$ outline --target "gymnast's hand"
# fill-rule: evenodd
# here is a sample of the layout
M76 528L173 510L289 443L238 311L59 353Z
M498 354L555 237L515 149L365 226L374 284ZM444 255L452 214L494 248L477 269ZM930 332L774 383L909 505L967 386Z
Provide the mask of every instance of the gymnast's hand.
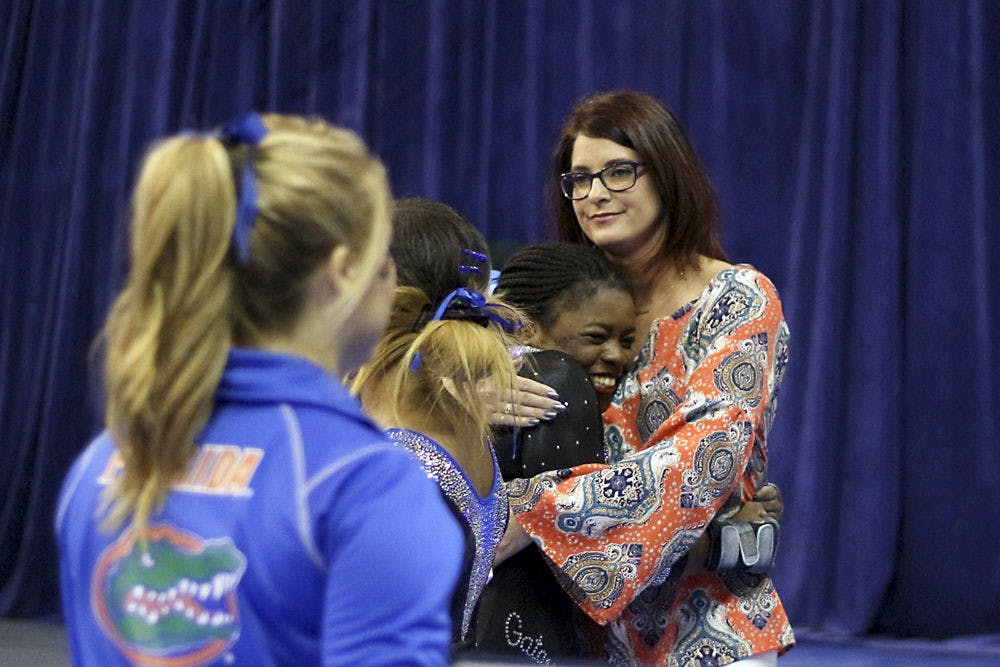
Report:
M752 501L746 502L732 518L737 520L750 521L761 521L769 519L780 521L784 510L782 494L776 485L769 483L757 491Z
M552 419L565 410L565 406L558 400L558 394L549 386L518 375L515 387L497 387L492 380L483 380L476 387L489 415L491 424L499 426L507 426L528 427Z

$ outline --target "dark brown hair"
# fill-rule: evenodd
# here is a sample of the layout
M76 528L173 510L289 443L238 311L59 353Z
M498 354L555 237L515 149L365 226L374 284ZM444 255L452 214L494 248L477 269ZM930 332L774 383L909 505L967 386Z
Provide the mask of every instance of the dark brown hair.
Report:
M469 287L484 293L488 286L491 266L487 242L481 233L460 213L443 202L420 198L397 199L392 212L393 237L390 246L390 253L396 265L398 285L416 287L426 292L432 303L437 303L456 287ZM461 273L458 268L461 263L475 264L479 273ZM474 251L487 259L478 261L473 257L461 257L461 250Z
M562 133L553 154L547 197L559 240L590 244L579 226L571 201L565 198L559 188L559 175L570 170L573 146L578 135L607 139L637 152L661 200L661 223L668 228L661 254L682 266L695 266L699 254L718 259L727 259L719 238L717 202L705 170L676 119L666 107L650 95L640 92L623 90L597 94L578 103L565 122Z

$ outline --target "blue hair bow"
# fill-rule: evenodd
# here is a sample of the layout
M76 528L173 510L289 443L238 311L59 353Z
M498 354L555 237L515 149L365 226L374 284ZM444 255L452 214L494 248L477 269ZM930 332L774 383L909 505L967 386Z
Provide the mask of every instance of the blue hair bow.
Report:
M253 158L248 156L244 161L241 170L240 185L236 216L233 231L233 239L240 262L245 263L249 255L249 236L258 212L257 191ZM220 132L220 139L227 144L241 143L255 148L268 132L259 114L250 112L223 127Z
M521 328L522 324L519 320L507 318L500 314L498 310L507 307L500 305L487 303L486 297L480 292L464 287L460 287L449 293L441 302L428 322L436 320L451 319L459 319L472 321L485 327L491 322L498 325L506 331L510 332ZM416 353L410 364L410 369L414 371L418 369L422 360L422 354Z
M461 287L454 290L445 297L439 305L430 321L444 319L469 319L486 326L488 322L493 322L509 332L521 327L519 322L505 318L496 311L498 306L488 304L485 297L482 293L465 287ZM452 317L445 317L449 309L456 311Z

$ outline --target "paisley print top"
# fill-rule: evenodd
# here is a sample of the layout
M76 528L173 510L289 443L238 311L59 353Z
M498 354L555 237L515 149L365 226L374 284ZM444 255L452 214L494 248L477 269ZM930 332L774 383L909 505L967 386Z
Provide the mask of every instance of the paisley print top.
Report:
M768 576L741 572L706 572L686 569L686 553L715 515L729 513L765 482L767 434L774 415L777 393L787 360L788 331L777 292L769 279L749 265L737 265L719 273L696 300L652 323L649 339L604 416L609 465L588 464L507 483L511 506L522 525L558 569L563 586L587 614L606 627L605 656L615 663L684 665L723 664L795 643L784 609Z

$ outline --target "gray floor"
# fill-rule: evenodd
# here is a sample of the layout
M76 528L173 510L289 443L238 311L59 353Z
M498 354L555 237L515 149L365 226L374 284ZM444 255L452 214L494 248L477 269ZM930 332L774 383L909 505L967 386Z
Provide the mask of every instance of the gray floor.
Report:
M71 663L68 650L65 630L61 624L51 622L41 621L0 618L0 667L68 667Z
M778 662L780 667L993 667L1000 664L1000 636L985 637L975 641L938 642L916 641L832 640L803 633L800 644ZM67 667L71 665L65 631L61 624L47 621L0 618L0 667ZM485 667L504 663L463 662L454 667Z

